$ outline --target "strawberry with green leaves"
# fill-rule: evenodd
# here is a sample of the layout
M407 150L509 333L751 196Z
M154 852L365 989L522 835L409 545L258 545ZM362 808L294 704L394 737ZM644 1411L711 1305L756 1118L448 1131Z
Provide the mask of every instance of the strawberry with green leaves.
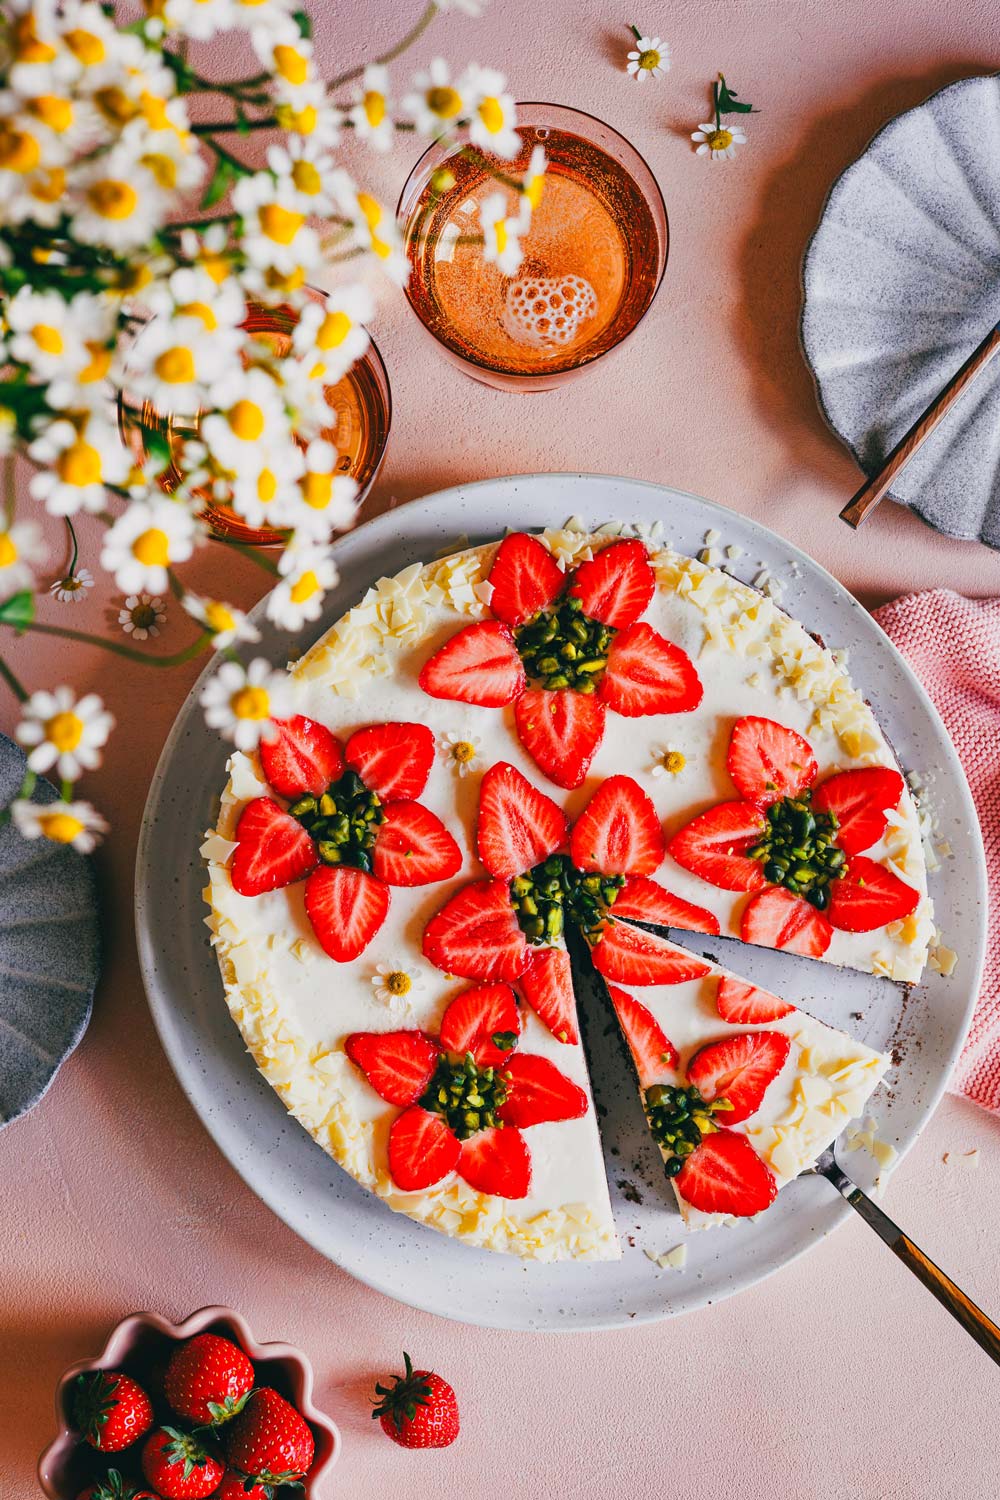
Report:
M130 1376L117 1372L96 1371L77 1377L72 1399L72 1419L83 1438L91 1447L107 1453L118 1452L128 1447L142 1437L153 1424L153 1408L147 1393Z
M514 532L501 542L489 573L491 619L461 629L429 658L420 674L420 686L431 696L487 707L513 706L520 744L543 773L562 788L579 787L602 740L607 710L629 717L687 712L700 703L704 689L687 654L640 619L655 593L656 581L645 544L638 540L614 541L566 575L537 537Z
M460 1424L456 1397L452 1386L436 1373L424 1370L414 1370L409 1355L404 1353L405 1374L390 1377L391 1385L376 1384L373 1419L379 1419L383 1430L395 1443L407 1448L443 1448L453 1443L459 1434Z
M197 1437L165 1424L150 1434L143 1447L141 1461L143 1474L147 1482L163 1500L202 1500L214 1494L225 1472L225 1467L214 1451Z
M241 1410L254 1384L254 1368L246 1354L232 1341L210 1333L204 1333L184 1342L173 1353L166 1368L164 1386L167 1401L178 1416L199 1425L218 1426L229 1420Z
M266 1490L283 1485L300 1485L312 1465L315 1449L312 1432L301 1414L278 1392L268 1387L258 1387L235 1418L223 1430L223 1440L229 1467L245 1477L244 1482L254 1481Z
M141 1486L135 1485L126 1480L118 1470L110 1469L104 1478L89 1485L77 1495L76 1500L161 1500L154 1492Z

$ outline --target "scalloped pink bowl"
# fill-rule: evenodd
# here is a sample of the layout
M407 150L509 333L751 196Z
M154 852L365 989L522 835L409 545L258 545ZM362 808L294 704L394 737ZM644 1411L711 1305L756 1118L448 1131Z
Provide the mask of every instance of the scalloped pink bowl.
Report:
M244 1318L226 1307L210 1306L196 1311L178 1325L157 1314L143 1311L130 1316L114 1327L100 1356L72 1364L59 1379L55 1399L58 1434L39 1458L38 1475L42 1491L51 1500L73 1500L81 1488L93 1480L92 1451L81 1443L70 1422L70 1388L78 1375L101 1369L112 1370L165 1363L164 1344L181 1342L207 1330L230 1338L241 1347L254 1364L260 1384L271 1385L289 1399L308 1423L315 1439L315 1458L305 1481L304 1500L321 1500L329 1491L325 1484L341 1450L341 1437L335 1424L312 1403L313 1369L307 1356L295 1346L279 1342L257 1343ZM132 1449L118 1456L125 1461Z

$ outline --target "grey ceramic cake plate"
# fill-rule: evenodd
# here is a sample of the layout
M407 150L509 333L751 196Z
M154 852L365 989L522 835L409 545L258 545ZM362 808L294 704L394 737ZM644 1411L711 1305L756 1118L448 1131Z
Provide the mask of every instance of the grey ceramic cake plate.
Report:
M608 1171L625 1256L619 1263L543 1265L470 1248L393 1213L335 1165L292 1118L256 1069L225 1006L219 974L205 926L199 844L215 819L229 748L205 727L199 703L196 683L168 738L150 790L137 857L136 928L143 975L154 1020L180 1083L223 1152L265 1202L319 1251L370 1285L416 1307L481 1325L554 1331L622 1327L684 1312L739 1291L800 1255L851 1215L850 1207L823 1181L799 1179L758 1222L690 1236L684 1272L658 1270L642 1251L665 1252L685 1237L657 1152L651 1147L630 1070L615 1041L607 1041L608 1015L582 1002ZM896 1055L897 1063L871 1105L880 1137L906 1152L939 1099L966 1032L979 983L986 927L985 870L975 813L962 772L943 726L913 675L865 610L822 568L766 528L707 501L666 487L611 477L552 474L498 479L448 490L375 519L337 542L341 584L328 596L316 636L341 616L379 577L463 545L497 538L507 529L558 526L576 512L591 526L612 519L664 524L665 536L686 553L697 552L709 527L744 549L737 571L751 580L762 564L787 582L786 607L831 645L849 648L855 681L871 700L905 767L936 773L933 794L942 832L956 852L931 884L945 938L962 956L952 977L929 972L906 1000L892 983L782 954L695 939L751 979ZM266 622L263 600L253 615L263 639L246 653L281 661L295 642ZM863 1189L873 1186L872 1160L856 1151L844 1160Z
M100 959L98 908L94 877L89 860L68 847L43 839L28 842L8 823L0 829L0 1128L24 1114L44 1096L63 1062L77 1046L89 1022ZM25 772L25 754L15 742L0 734L0 807L8 804L20 788ZM58 794L48 782L39 779L32 799L40 804L55 801Z
M1000 318L1000 77L971 77L949 86L889 123L835 183L805 257L802 339L825 417L870 475ZM890 495L947 535L1000 547L1000 363L985 370L897 478Z

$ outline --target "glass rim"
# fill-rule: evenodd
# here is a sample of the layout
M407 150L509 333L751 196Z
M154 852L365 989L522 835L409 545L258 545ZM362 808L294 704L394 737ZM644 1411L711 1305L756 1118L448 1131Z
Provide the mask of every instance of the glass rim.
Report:
M576 107L543 100L516 100L516 110L543 109L556 110L596 124L621 141L647 172L662 214L664 229L663 263L646 305L634 323L605 348L584 357L577 363L541 373L555 378L572 375L589 367L617 349L636 332L653 307L663 282L669 258L670 238L670 221L662 190L654 172L638 148L615 128L599 117ZM494 366L455 350L420 318L409 295L408 284L402 288L408 304L423 328L449 356L459 362L511 382L538 378L535 373L497 371ZM401 189L395 212L396 222L400 224L403 201L430 154L447 146L444 137L439 137L428 145L413 164ZM452 138L447 155L454 154L457 138Z

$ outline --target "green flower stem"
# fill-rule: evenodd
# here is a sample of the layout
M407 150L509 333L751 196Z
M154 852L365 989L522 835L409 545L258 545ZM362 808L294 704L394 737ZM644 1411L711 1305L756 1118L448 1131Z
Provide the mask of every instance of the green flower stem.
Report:
M16 512L15 467L16 454L13 450L6 455L4 463L4 506L7 528L13 525Z
M255 563L259 567L273 577L280 576L279 569L276 563L262 554L258 549L227 537L224 541L226 545Z
M131 648L121 643L69 628L48 625L40 622L21 622L15 627L18 634L27 631L57 637L100 648L139 664L162 668L166 668L181 665L195 657L208 646L211 640L211 632L206 630L193 642L183 649L168 656L154 656L142 651ZM0 673L17 693L20 686L0 658Z
M236 119L196 124L190 127L192 134L204 138L209 138L215 133L236 133L243 134L249 131L277 128L277 121L272 115L261 119L240 121ZM207 139L206 143L215 146L211 140Z
M69 516L65 516L65 524L71 544L71 557L67 577L74 577L79 554L79 548L77 535L73 524Z
M497 168L492 165L486 154L471 146L460 146L456 154L464 159L475 163L482 167L488 174L503 185L519 193L524 191L522 182Z
M399 57L415 43L428 27L438 13L438 7L435 0L431 1L410 31L394 46L375 60L378 65L386 65ZM366 64L361 64L331 80L327 85L327 92L334 92L347 84L355 81L363 75Z
M216 224L234 224L240 217L237 213L205 217L194 219L175 221L161 227L159 231L160 235L168 234L172 235L186 229L202 231Z
M254 169L228 151L209 135L202 136L205 145L209 147L221 161L225 162L235 171L238 176L245 176L252 175Z
M630 24L629 29L632 33L637 43L642 39L642 34L638 27L634 24Z
M0 676L6 683L20 703L27 701L29 694L16 675L0 656Z
M715 127L717 131L721 129L720 96L720 83L722 79L721 73L718 80L713 83L713 100L715 120Z

